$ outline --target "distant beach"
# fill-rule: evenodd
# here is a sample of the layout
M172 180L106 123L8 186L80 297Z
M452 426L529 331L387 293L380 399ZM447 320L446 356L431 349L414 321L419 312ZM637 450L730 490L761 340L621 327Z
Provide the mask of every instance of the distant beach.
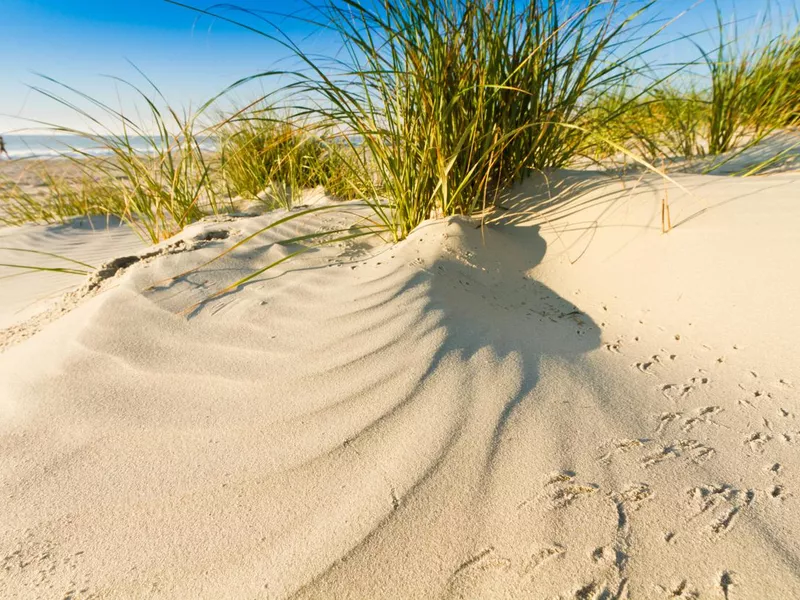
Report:
M112 154L107 146L77 135L5 134L3 136L8 154L10 159L47 159L63 157L78 158L84 156L104 157ZM153 138L149 140L143 137L134 135L129 138L132 148L136 151L146 154L153 153L151 146ZM216 149L215 145L206 141L205 148L208 152L212 152Z

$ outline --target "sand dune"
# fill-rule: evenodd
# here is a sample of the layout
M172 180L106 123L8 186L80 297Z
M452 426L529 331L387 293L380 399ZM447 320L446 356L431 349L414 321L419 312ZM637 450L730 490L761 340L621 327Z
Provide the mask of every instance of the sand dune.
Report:
M501 218L484 228L460 218L426 222L399 245L345 244L309 252L182 317L179 312L254 269L293 251L279 240L343 222L347 217L329 214L278 227L219 261L171 284L151 285L205 261L282 214L194 225L179 236L188 243L134 263L32 337L0 353L0 452L2 456L0 543L2 597L215 598L788 598L800 595L800 513L796 472L800 467L798 339L800 175L784 173L749 180L693 175L677 176L691 194L668 190L674 231L661 235L662 181L648 176L621 181L588 172L565 172L512 190Z
M76 218L62 225L27 225L23 227L0 227L0 264L34 265L48 267L81 267L57 258L9 250L14 249L25 249L49 252L98 267L105 261L143 249L146 245L129 228L102 217ZM64 293L81 285L84 280L72 274L48 272L20 274L20 270L0 266L0 280L4 289L0 299L0 330L28 319L52 306Z

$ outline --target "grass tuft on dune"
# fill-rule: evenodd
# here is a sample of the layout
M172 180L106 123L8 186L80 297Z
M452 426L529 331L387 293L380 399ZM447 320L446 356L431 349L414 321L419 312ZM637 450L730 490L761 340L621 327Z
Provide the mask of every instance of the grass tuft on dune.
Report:
M298 97L316 99L298 110L305 116L339 129L353 151L343 157L359 163L350 171L361 176L357 184L396 239L402 239L423 220L436 215L470 215L491 206L500 191L532 169L560 168L585 151L591 142L585 129L561 125L585 125L592 108L585 99L600 96L621 77L631 54L615 57L640 11L624 16L616 4L593 0L581 8L563 9L558 3L537 1L524 5L509 0L487 3L441 0L430 2L365 3L348 1L324 3L315 13L317 25L335 34L346 58L331 61L311 55L276 30L261 30L262 35L280 41L305 67L286 88ZM387 200L392 209L384 211L379 200Z
M699 60L675 66L667 76L647 76L641 64L651 60L673 20L650 28L652 2L633 4L595 0L572 6L551 0L479 2L475 0L402 0L393 3L327 0L299 17L338 39L338 58L314 56L265 20L249 25L254 13L223 7L194 11L236 23L280 43L303 68L292 72L270 71L240 81L191 112L172 107L149 78L143 88L126 81L146 110L135 118L51 77L35 90L75 112L91 126L83 130L50 125L55 131L81 136L108 153L100 159L73 147L68 158L79 175L68 180L45 171L41 175L45 193L34 195L16 182L6 181L1 219L6 224L62 221L73 216L99 214L121 218L150 243L158 243L205 216L231 211L238 200L258 200L268 208L291 207L293 198L316 186L338 200L362 200L374 213L367 229L399 241L429 217L488 214L503 191L530 174L568 167L585 158L613 171L618 165L613 158L664 174L674 159L706 157L706 172L715 171L781 128L798 123L800 82L795 75L800 48L800 30L792 22L770 38L760 34L748 47L720 12L711 47L695 41ZM281 76L279 90L232 113L209 117L215 102L245 82ZM784 148L741 170L744 175L756 174L794 150ZM135 148L133 138L148 140L147 153ZM699 65L706 75L687 73ZM290 218L305 217L301 209Z

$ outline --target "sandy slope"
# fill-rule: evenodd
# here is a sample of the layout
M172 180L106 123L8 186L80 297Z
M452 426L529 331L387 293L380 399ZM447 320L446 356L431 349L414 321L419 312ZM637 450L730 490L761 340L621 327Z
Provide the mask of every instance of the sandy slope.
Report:
M91 219L77 218L60 225L27 225L23 227L0 227L0 263L7 264L80 269L86 268L52 257L10 250L8 249L27 249L47 252L68 257L98 267L105 261L143 249L146 245L132 230L118 223L111 223L106 218L96 217ZM64 293L81 285L84 279L73 274L46 272L20 274L21 270L0 266L0 285L3 291L0 295L0 330L21 322L51 307Z
M187 319L175 314L238 276L294 250L273 242L334 223L332 215L281 228L184 280L143 293L150 284L208 259L276 215L192 227L185 240L224 230L230 237L138 263L34 337L0 353L0 505L7 507L0 521L0 597L268 598L786 598L800 595L800 423L797 419L800 274L795 263L800 247L800 175L787 173L749 180L680 176L695 197L669 190L674 231L660 235L662 183L647 177L625 183L587 173L566 173L517 189L500 221L482 230L461 219L425 223L398 246L340 246L306 254L240 290L210 303ZM523 214L535 206L546 219Z

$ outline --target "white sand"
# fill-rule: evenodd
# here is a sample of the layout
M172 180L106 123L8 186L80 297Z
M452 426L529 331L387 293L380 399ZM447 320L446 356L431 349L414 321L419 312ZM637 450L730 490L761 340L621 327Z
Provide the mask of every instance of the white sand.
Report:
M61 225L27 225L23 227L0 227L0 264L29 265L56 268L86 269L87 268L54 257L9 250L5 248L24 249L48 252L98 267L105 261L141 250L146 247L144 242L128 227L101 217L89 218L76 218ZM0 266L0 330L22 322L48 309L66 292L74 289L82 284L85 278L72 274L56 272L25 272L21 270Z
M532 181L517 190L502 221L482 230L459 218L425 223L398 246L332 247L303 255L184 319L176 313L238 277L294 250L273 242L344 218L329 215L282 227L181 282L142 294L147 285L206 260L279 215L194 226L184 236L228 229L232 236L197 249L141 261L39 334L0 353L0 558L0 597L197 598L787 598L800 596L800 408L799 403L800 175L787 173L746 180L692 175L677 178L698 197L669 190L673 232L659 233L663 183L650 177L626 183L587 173L564 173L548 183L561 202L547 209L548 186ZM547 218L523 216L537 202Z

